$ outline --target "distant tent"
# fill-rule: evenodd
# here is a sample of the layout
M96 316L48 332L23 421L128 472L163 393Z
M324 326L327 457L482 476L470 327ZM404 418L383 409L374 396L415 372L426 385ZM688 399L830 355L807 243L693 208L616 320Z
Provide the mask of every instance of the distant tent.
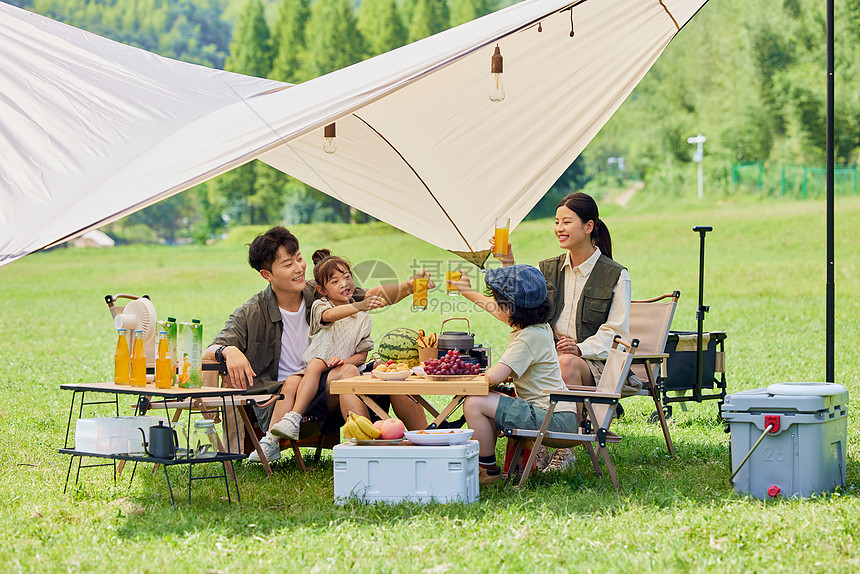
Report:
M156 56L0 3L0 239L0 265L110 222L256 158L417 237L482 265L495 216L508 216L516 226L624 101L675 35L707 0L528 0L412 44L296 86L214 70ZM498 104L488 98L491 58L497 45L501 51L506 99ZM336 122L336 154L323 153L323 127Z
M98 248L111 247L115 246L115 241L105 233L99 230L91 230L73 239L70 243L75 247L85 247Z

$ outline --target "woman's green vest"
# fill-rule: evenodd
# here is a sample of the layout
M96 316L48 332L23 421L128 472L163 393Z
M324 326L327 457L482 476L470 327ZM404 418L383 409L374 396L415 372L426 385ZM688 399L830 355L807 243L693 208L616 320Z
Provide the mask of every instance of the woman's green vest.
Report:
M613 298L613 291L624 267L601 253L585 285L576 309L576 329L577 337L580 342L596 334L600 326L607 321ZM567 256L567 252L557 257L541 261L538 266L547 281L548 297L553 304L553 316L549 323L553 327L561 314L565 302L564 289L564 266Z

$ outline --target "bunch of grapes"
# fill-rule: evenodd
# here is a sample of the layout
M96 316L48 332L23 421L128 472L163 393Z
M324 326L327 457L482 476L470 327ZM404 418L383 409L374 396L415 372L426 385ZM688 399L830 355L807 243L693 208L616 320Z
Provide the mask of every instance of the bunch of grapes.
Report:
M439 359L431 359L425 362L424 371L429 375L475 375L479 374L479 365L476 363L469 363L465 362L461 359L458 351L454 350L450 350Z

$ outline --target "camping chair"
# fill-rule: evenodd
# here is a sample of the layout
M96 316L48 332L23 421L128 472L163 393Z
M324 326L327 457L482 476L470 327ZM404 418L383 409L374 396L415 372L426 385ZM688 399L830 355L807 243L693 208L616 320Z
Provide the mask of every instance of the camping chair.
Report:
M631 370L645 385L636 395L651 396L655 405L657 418L660 424L669 453L674 456L674 447L670 436L663 405L659 397L658 382L661 378L661 368L664 374L667 357L665 349L680 292L678 290L649 299L631 301L629 321L629 332L632 339L638 339L640 343Z
M620 491L620 485L606 447L607 442L621 442L620 436L608 430L615 415L615 408L621 396L621 390L629 372L639 342L635 339L630 343L626 343L616 336L605 365L598 386L581 386L549 392L549 407L539 430L521 429L504 429L503 434L515 442L514 451L511 462L511 468L517 468L525 441L534 440L534 446L523 471L518 487L523 487L533 467L539 447L543 444L550 447L565 448L582 445L588 453L597 475L603 476L595 448L603 458L614 487ZM548 425L558 402L574 402L583 406L588 416L587 421L582 418L578 409L576 416L579 432L575 433L548 431Z

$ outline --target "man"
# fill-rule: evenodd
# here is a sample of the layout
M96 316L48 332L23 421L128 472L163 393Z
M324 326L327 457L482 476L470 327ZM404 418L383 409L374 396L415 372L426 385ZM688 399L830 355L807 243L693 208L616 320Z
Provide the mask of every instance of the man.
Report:
M303 370L302 356L309 344L310 309L314 299L320 296L314 283L305 279L306 263L300 251L298 239L283 226L276 226L254 239L249 248L249 264L270 284L231 314L224 327L204 353L203 358L224 364L228 373L225 384L263 394L283 392L288 396L295 396L295 389L301 379L297 373ZM368 416L368 409L356 395L331 395L326 392L327 378L324 373L320 380L319 393L308 413L324 419L339 410L344 420L350 411ZM421 429L427 425L423 409L407 396L390 396L390 403L397 415L409 429ZM384 285L367 290L357 288L353 298L360 301L369 296L381 297L386 304L396 303L412 293L412 279L402 283ZM279 439L268 432L260 443L269 462L280 458ZM261 409L254 407L262 429L269 429L272 408ZM345 378L359 374L357 366L349 366L341 376ZM255 451L248 460L260 461Z

